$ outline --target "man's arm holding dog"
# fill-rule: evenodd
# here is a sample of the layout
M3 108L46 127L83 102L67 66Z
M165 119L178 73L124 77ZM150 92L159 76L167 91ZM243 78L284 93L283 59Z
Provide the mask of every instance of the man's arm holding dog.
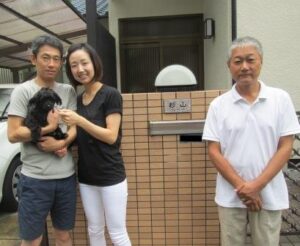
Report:
M11 115L9 115L8 120L8 127L7 132L9 141L12 143L23 142L27 142L31 141L31 132L29 128L25 126L24 125L24 118L19 116ZM41 135L44 135L53 131L57 128L58 124L59 116L57 112L58 111L52 111L50 112L49 112L47 120L48 120L48 125L44 127L41 128Z
M39 149L46 152L55 152L59 157L60 155L60 151L64 151L62 152L65 153L66 153L64 149L66 149L74 140L76 136L76 126L74 125L69 127L67 134L68 135L67 138L61 140L57 140L54 138L49 136L45 136L41 137L40 141L38 144ZM62 155L63 156L65 154L62 154Z

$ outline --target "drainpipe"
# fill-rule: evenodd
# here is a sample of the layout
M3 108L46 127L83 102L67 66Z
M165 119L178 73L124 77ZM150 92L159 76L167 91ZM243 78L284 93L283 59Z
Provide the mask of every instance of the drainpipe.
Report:
M236 0L231 0L231 17L232 33L232 41L236 39L237 37L237 19L236 12L237 14L236 5ZM232 78L232 86L235 82Z
M232 0L231 3L231 15L232 23L231 21L232 29L232 40L235 40L237 37L237 11L236 7L237 3L236 0Z

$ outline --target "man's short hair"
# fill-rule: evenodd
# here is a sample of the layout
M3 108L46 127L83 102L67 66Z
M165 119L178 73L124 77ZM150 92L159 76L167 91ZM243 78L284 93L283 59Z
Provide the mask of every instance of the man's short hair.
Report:
M46 35L42 35L35 38L32 42L32 47L31 45L32 52L34 56L38 56L37 55L41 47L45 45L48 45L59 50L62 58L63 56L63 46L59 39L55 37Z
M246 37L241 37L234 40L231 45L228 52L228 61L230 60L232 55L232 51L236 48L249 46L253 46L257 51L261 57L262 60L263 56L263 49L261 44L258 40L254 38L249 36L244 36Z

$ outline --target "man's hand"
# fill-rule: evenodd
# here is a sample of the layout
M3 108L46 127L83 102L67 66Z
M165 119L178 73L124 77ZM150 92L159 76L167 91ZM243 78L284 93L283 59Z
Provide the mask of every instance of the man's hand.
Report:
M247 206L247 208L251 211L260 211L262 208L262 202L260 196L259 191L256 186L255 183L250 181L251 182L247 182L243 183L239 188L238 186L237 191L236 189L237 194L243 203L243 204Z
M57 140L54 138L49 136L45 136L41 138L37 145L39 149L45 152L54 152L64 148L64 141L62 140Z
M247 205L248 210L255 212L256 211L260 211L262 208L262 202L260 197L256 198L258 199L246 200L244 200L243 203L246 207Z
M55 154L59 157L61 158L65 156L67 153L68 152L66 147L63 148L56 151L54 151L54 155Z

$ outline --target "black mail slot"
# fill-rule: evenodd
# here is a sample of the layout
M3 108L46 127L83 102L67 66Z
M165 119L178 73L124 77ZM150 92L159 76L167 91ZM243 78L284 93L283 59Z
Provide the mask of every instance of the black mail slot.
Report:
M184 135L180 135L180 142L202 142L202 134L182 134Z

